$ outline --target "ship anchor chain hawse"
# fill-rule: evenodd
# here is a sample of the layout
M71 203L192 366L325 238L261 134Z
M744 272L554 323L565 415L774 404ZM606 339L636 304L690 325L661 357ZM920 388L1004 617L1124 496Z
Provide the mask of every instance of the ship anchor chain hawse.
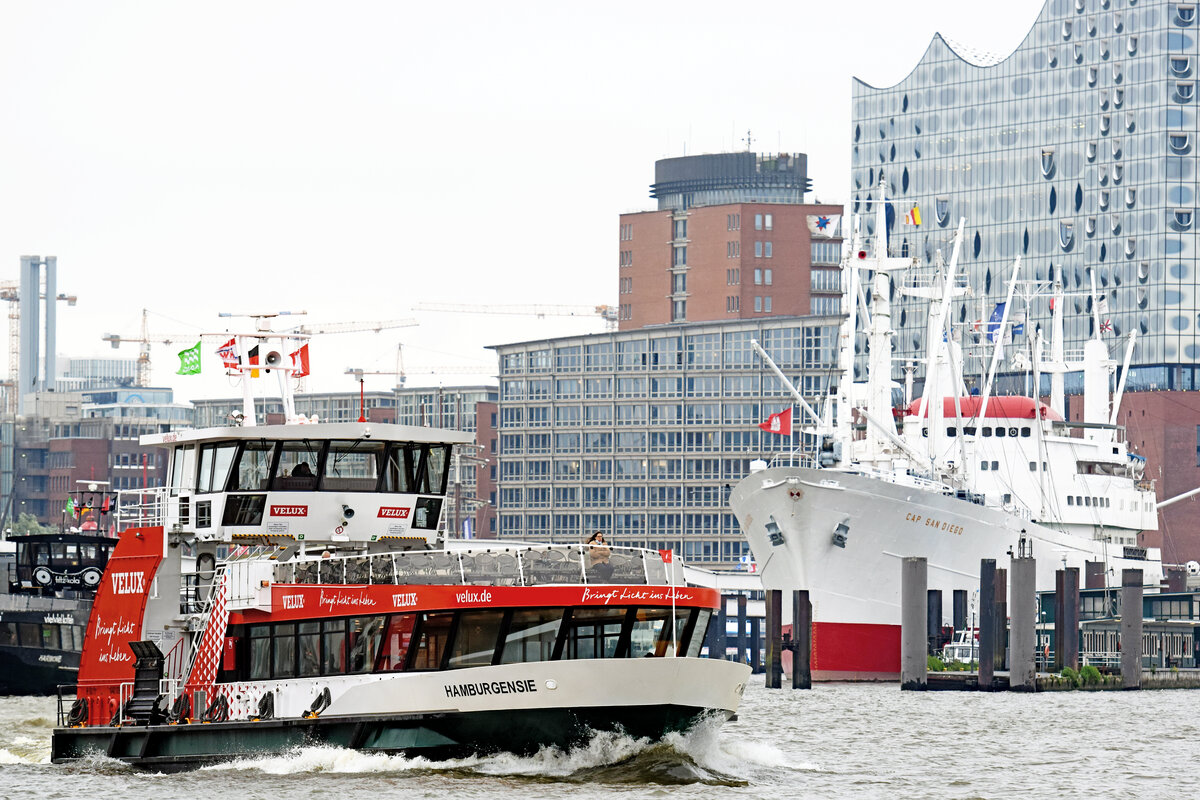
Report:
M654 739L711 719L717 724L735 714L751 670L746 664L699 657L708 627L717 624L718 591L685 584L682 564L668 552L629 548L480 541L444 542L438 534L454 447L473 442L471 433L372 422L324 423L295 414L288 355L306 344L303 333L269 331L261 320L254 331L234 335L222 349L228 369L241 375L245 407L232 426L143 436L142 443L169 451L168 486L118 495L119 537L95 595L76 685L59 687L59 726L53 731L51 761L67 762L98 753L145 769L168 770L321 744L379 753L420 754L431 758L578 745L603 729ZM254 387L257 380L278 380L285 424L257 425ZM267 356L250 364L254 347Z

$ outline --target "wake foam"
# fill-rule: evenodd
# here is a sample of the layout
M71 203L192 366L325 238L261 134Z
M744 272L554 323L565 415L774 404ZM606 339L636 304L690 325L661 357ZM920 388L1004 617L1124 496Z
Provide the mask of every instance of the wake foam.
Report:
M779 749L771 745L722 737L719 722L703 722L687 732L671 734L658 742L609 731L596 731L584 745L566 749L546 747L531 755L501 753L435 761L424 757L366 753L330 746L301 747L276 756L249 757L201 768L207 771L256 771L272 775L288 775L309 773L357 774L400 773L450 774L554 780L583 783L682 785L695 784L730 786L746 785L751 775L761 770L792 769Z

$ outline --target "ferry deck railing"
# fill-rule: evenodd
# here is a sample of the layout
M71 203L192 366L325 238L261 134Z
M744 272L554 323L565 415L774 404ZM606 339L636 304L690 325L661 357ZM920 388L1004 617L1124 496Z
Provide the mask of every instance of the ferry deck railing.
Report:
M546 545L542 546L516 546L455 551L401 551L366 555L306 556L275 565L274 580L278 583L324 584L453 585L526 586L561 584L650 585L684 585L681 565L677 561L665 562L659 552L637 548L609 547L607 559L587 545Z

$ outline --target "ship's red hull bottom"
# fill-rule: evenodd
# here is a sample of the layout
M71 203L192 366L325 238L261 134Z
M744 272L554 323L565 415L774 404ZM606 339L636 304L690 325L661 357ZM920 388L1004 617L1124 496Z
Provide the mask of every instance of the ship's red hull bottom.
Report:
M814 622L812 628L811 676L813 681L897 681L900 676L901 629L899 625ZM783 651L783 670L790 675L791 669L791 652ZM791 625L784 627L784 632L790 634Z

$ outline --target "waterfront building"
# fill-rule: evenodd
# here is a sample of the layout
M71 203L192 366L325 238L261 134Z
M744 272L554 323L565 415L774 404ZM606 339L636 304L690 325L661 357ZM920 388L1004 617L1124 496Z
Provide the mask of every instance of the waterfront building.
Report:
M749 462L801 445L801 433L788 438L763 431L758 424L793 404L779 380L766 370L749 343L757 339L810 402L826 395L836 370L836 340L840 317L786 317L674 325L495 346L501 364L498 436L497 535L501 538L579 542L591 531L602 529L615 544L674 550L690 561L725 567L744 566L749 552L738 523L728 508L728 492L749 470Z
M958 302L952 313L961 331L989 318L1006 293L1014 259L1022 258L1022 279L1061 278L1067 291L1064 325L1067 351L1077 351L1099 328L1119 362L1129 333L1138 334L1120 417L1130 434L1134 423L1167 459L1153 464L1160 500L1200 484L1200 416L1192 391L1200 387L1200 250L1196 234L1196 165L1200 143L1195 89L1200 70L1197 4L1159 0L1047 0L1024 41L1007 56L989 56L936 36L910 72L894 85L881 88L854 81L851 129L851 210L869 214L884 179L890 201L889 246L894 254L914 255L929 264L939 248L947 252L960 217L966 220L961 262L976 295ZM926 301L896 295L892 321L896 328L895 377L926 350ZM1193 506L1182 502L1162 512L1164 561L1200 558L1200 531ZM1027 332L1049 327L1049 292L1024 300L1024 288L1016 293L1017 312L1028 315ZM1027 377L1009 363L1006 388L1021 389ZM1080 373L1067 375L1067 394L1082 390ZM1165 391L1179 393L1173 400L1152 396ZM1017 339L1016 349L1029 350L1028 339ZM966 371L979 374L979 360Z
M500 379L495 455L485 452L495 514L488 532L501 538L577 542L599 529L617 544L675 550L688 560L719 567L748 568L749 550L726 500L732 485L747 474L749 461L805 444L800 433L788 440L757 427L770 415L792 405L792 399L749 346L756 338L811 402L826 395L833 375L841 286L841 206L804 203L810 185L805 154L740 152L658 160L650 190L656 209L620 215L618 251L619 323L617 332L499 345Z
M762 155L746 151L658 160L650 197L657 199L657 209L620 215L618 329L629 330L655 324L764 318L768 316L823 315L839 313L840 273L839 206L803 203L808 186L805 154Z
M136 380L137 366L137 359L109 358L74 358L58 357L59 375L56 382L56 388L60 391L82 391L90 389L132 386Z

